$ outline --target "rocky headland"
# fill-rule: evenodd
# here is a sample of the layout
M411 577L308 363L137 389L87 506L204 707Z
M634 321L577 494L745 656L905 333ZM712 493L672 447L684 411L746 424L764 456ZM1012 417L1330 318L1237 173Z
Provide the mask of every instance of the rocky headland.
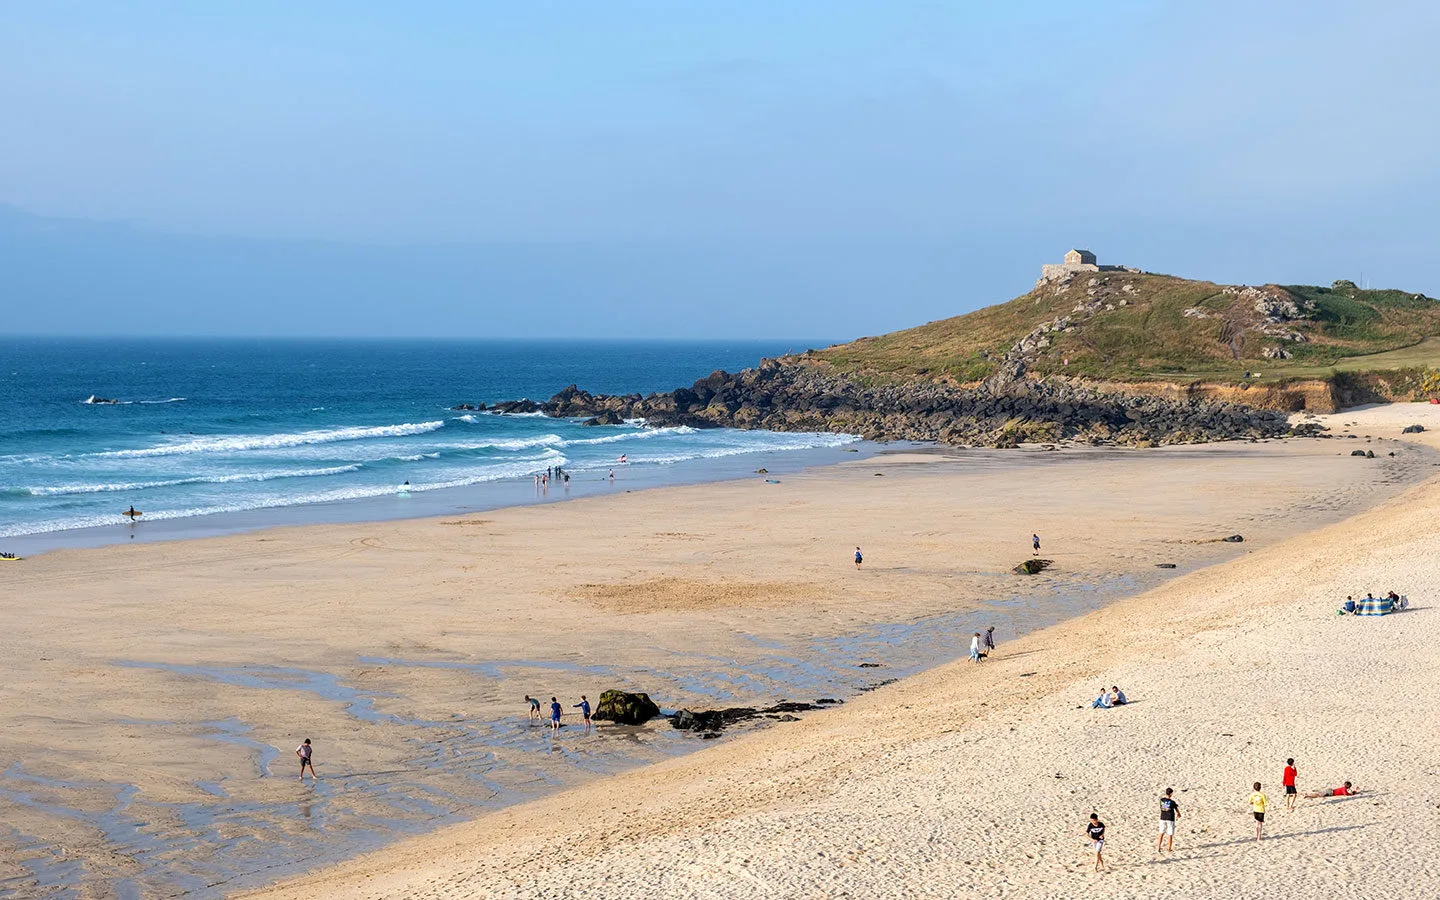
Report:
M735 374L719 370L689 386L663 393L618 395L593 394L573 384L542 403L523 399L494 405L490 411L501 413L526 412L585 419L586 424L604 425L642 418L650 425L848 433L879 441L908 440L972 446L1014 447L1022 443L1078 442L1137 446L1272 437L1291 431L1284 412L1231 402L1125 393L1066 379L1034 379L1007 373L968 387L927 380L847 373L804 358L773 359Z
M717 371L687 387L648 395L599 395L572 384L546 401L516 400L491 407L496 412L540 412L606 426L640 418L652 425L851 433L875 440L905 440L994 447L1071 442L1140 446L1276 437L1290 432L1287 413L1305 411L1326 413L1349 404L1440 396L1440 302L1416 293L1361 288L1346 280L1330 286L1224 285L1099 264L1089 251L1072 250L1061 264L1046 265L1034 290L1010 301L926 325L772 360L737 373Z

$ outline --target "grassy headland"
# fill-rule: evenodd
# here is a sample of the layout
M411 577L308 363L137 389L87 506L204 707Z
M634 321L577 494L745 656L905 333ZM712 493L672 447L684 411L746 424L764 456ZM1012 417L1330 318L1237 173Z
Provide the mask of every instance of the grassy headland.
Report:
M1364 290L1345 280L1328 287L1298 285L1240 287L1139 272L1104 271L1078 274L1042 285L1015 299L963 315L880 336L865 338L806 354L845 372L928 378L961 384L981 381L1018 362L1033 375L1060 375L1113 382L1250 383L1259 380L1331 379L1336 373L1424 369L1440 361L1440 301L1418 294L1395 290Z

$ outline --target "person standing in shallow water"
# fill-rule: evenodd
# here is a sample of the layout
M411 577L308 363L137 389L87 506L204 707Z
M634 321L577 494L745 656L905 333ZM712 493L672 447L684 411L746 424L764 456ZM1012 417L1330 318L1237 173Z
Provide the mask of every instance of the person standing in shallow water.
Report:
M574 708L579 708L583 717L585 726L585 732L589 733L591 729L591 706L586 695L582 695L580 703L574 705Z
M312 779L318 781L318 777L313 766L313 748L310 740L308 737L303 740L302 744L297 747L296 753L300 760L300 779L303 783L306 769L309 769Z
M551 723L552 733L557 732L561 724L562 708L556 697L552 697L551 706Z

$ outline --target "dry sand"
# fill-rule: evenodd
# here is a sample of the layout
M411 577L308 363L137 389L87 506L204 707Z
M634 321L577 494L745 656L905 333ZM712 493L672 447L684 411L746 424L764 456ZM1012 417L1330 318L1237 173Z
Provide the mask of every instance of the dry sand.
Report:
M326 674L367 695L386 714L464 725L510 715L532 670L486 680L452 669L361 663L374 655L437 662L535 659L635 670L699 663L721 670L766 641L844 634L860 626L979 606L1015 584L1004 570L1027 555L1029 532L1039 530L1060 566L1023 588L1041 616L1045 595L1083 584L1155 579L1158 560L1193 566L1244 553L1140 597L1009 643L984 666L952 665L911 678L834 710L603 780L565 763L533 763L542 778L582 786L377 852L266 893L264 897L925 896L983 891L996 896L1152 895L1257 896L1290 882L1299 897L1340 880L1340 896L1408 895L1346 887L1350 878L1436 890L1435 616L1425 608L1440 564L1426 543L1440 488L1427 484L1375 513L1293 541L1286 536L1358 509L1433 470L1433 454L1387 440L1364 462L1344 455L1356 441L1313 441L1129 453L983 454L959 461L932 454L838 466L776 485L749 482L655 491L460 519L282 530L219 539L51 553L8 571L0 740L7 887L43 896L18 867L21 837L46 836L95 893L144 867L111 836L51 808L14 802L15 783L37 768L72 785L53 804L77 808L113 803L117 783L155 804L254 804L266 814L235 828L241 841L309 840L287 754L303 734L321 735L320 773L393 772L396 784L414 776L415 734L395 724L357 718L343 700L117 664L125 661L225 667L260 663ZM1350 778L1375 793L1273 817L1277 841L1250 848L1243 801L1249 781L1276 782L1284 756L1298 756L1305 786ZM1334 618L1337 596L1396 586L1423 608L1379 621ZM1149 864L1156 794L1173 784L1185 810L1174 862ZM1109 821L1114 873L1092 880L1079 835L1091 808ZM255 747L215 740L205 723L241 722L250 741L279 749L278 777L257 779ZM322 783L331 828L371 812L376 799ZM1102 682L1123 684L1138 703L1109 713L1077 709ZM573 668L549 675L541 690L568 696L612 686ZM1193 542L1239 531L1250 539L1242 547ZM854 543L866 547L867 569L857 573L847 560Z

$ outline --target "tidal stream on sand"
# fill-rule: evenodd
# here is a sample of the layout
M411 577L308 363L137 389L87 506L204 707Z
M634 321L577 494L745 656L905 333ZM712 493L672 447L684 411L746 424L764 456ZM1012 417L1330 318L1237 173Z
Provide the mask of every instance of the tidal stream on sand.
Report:
M321 778L315 783L296 781L288 751L259 739L250 725L235 717L190 727L197 737L240 749L250 757L249 775L193 782L198 801L154 801L127 781L68 781L48 778L32 764L13 763L0 774L0 800L77 825L88 836L80 848L12 828L0 836L15 867L0 883L0 896L91 897L214 897L358 854L382 844L601 776L714 744L659 719L640 727L603 725L587 736L574 718L553 738L547 727L530 724L521 702L511 717L428 719L391 711L408 700L394 691L357 687L354 673L439 668L473 678L475 694L519 698L529 685L562 676L603 688L647 691L669 713L681 702L693 709L849 697L964 654L971 632L993 624L1002 639L1051 624L1179 574L1183 569L1139 576L1118 576L1093 584L1053 577L1018 583L995 574L999 597L970 608L904 621L880 622L836 636L787 640L741 634L735 658L721 658L701 649L668 651L664 666L621 668L562 659L484 659L360 657L352 673L269 666L210 667L146 661L142 653L114 664L225 686L342 704L348 716L367 726L400 729L414 754L402 768L346 772L343 761L318 756ZM133 729L174 729L177 722L135 720ZM762 718L728 733L786 725Z

